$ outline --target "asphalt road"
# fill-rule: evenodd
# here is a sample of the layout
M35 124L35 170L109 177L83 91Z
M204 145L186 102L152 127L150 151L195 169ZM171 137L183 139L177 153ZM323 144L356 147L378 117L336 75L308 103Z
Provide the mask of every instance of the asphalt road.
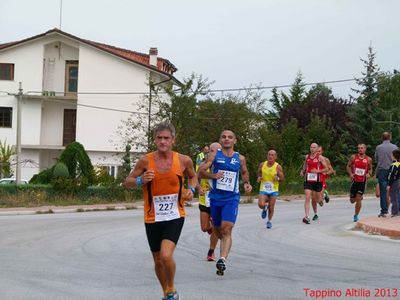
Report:
M265 229L256 204L240 205L238 221L234 229L233 244L225 276L220 277L215 274L215 264L204 261L208 246L208 235L200 232L197 207L187 207L188 216L175 255L177 263L176 285L183 300L209 299L213 300L226 299L232 300L245 299L400 299L400 241L352 231L353 206L342 200L334 200L320 209L320 220L309 225L302 224L303 201L278 202L272 230ZM152 260L144 233L142 210L114 211L41 215L0 216L0 299L161 299L161 289L154 275ZM365 200L362 216L377 215L379 205L376 199Z

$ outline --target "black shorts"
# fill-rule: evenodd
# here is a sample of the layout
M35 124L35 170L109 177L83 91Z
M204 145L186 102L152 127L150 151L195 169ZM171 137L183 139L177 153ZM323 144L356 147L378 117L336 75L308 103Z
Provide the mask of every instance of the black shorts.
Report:
M210 216L211 214L211 212L210 207L207 207L203 205L199 204L199 209L201 212L205 212L209 214Z
M322 182L313 182L305 181L304 184L304 189L307 190L305 189L311 190L317 192L321 192L322 190Z
M357 182L353 181L351 185L350 192L350 198L355 198L357 194L363 195L365 191L366 182Z
M184 217L168 221L157 222L153 223L145 223L146 235L147 235L148 243L152 252L159 252L161 248L161 244L162 240L169 240L177 244L183 227L184 221Z

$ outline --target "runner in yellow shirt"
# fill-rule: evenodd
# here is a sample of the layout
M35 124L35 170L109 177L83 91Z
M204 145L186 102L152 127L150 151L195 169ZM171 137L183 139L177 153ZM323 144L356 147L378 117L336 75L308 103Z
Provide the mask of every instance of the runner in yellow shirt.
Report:
M271 229L272 227L272 223L271 221L274 214L276 200L279 195L279 182L284 180L284 174L281 165L276 162L277 154L275 150L269 150L267 156L267 161L260 163L257 173L257 182L260 182L260 187L258 205L262 211L261 215L262 219L268 218L266 225L266 228Z

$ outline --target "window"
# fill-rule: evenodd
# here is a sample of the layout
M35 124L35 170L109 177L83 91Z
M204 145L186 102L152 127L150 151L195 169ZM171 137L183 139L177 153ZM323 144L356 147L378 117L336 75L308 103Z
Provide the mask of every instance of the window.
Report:
M66 61L66 65L65 88L65 95L68 96L76 96L78 88L78 61Z
M0 63L0 80L14 80L14 64L4 63Z
M12 108L10 107L0 107L0 127L6 127L11 128L12 126Z
M64 120L63 125L64 123L63 130L63 146L65 146L72 142L74 142L76 137L76 109L64 109Z

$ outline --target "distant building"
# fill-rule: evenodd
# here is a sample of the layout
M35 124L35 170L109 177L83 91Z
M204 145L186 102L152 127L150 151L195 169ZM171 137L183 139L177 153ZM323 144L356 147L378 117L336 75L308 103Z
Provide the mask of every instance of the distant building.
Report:
M58 29L53 29L41 34L22 40L0 45L0 139L11 145L16 145L17 109L17 97L11 94L18 93L19 82L22 82L23 92L21 114L21 160L26 162L21 166L21 178L30 179L34 174L53 165L66 145L75 140L84 145L93 165L108 167L110 174L116 175L121 165L121 158L124 147L117 151L113 142L118 140L116 133L118 126L130 115L125 111L134 111L137 104L143 99L143 95L128 93L149 91L149 78L154 82L164 82L169 85L180 84L173 74L178 70L171 62L158 56L157 48L151 48L148 55L80 38Z

